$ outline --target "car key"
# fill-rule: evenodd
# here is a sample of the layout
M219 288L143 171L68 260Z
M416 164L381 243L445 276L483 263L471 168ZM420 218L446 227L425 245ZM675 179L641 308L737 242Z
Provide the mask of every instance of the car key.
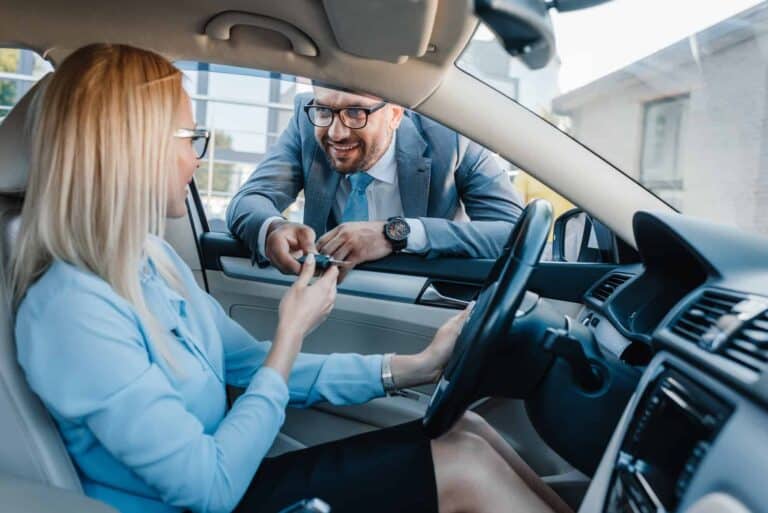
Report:
M346 261L340 260L335 259L327 255L321 254L314 254L315 258L316 268L320 270L324 271L333 265L341 266L348 263ZM304 255L296 259L302 265L304 264L307 255Z

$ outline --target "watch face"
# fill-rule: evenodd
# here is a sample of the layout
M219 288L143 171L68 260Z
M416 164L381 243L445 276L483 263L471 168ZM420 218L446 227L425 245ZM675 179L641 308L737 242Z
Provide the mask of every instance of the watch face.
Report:
M387 224L386 228L388 237L392 240L399 241L406 239L410 231L408 223L401 219L397 219Z

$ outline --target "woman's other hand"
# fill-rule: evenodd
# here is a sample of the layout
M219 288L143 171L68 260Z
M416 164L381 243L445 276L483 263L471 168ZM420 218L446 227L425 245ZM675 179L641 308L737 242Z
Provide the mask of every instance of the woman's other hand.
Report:
M449 319L438 329L429 345L420 353L412 355L394 355L391 362L393 377L396 387L401 388L436 382L442 374L444 368L453 352L456 341L474 305L472 302L465 310Z
M441 326L435 334L431 343L423 352L423 357L433 376L432 382L437 381L446 365L453 352L458 337L475 303L471 303L467 308L458 314L452 317Z

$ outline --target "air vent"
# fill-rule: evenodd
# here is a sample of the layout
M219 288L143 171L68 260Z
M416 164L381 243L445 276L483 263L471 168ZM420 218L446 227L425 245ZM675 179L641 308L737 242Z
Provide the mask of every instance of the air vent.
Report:
M596 286L592 291L590 295L594 298L601 302L605 302L613 293L614 291L632 277L631 275L620 273L613 273Z
M718 323L727 315L731 314L735 306L742 301L744 297L720 291L707 290L691 305L684 312L672 326L671 331L683 338L704 345L709 344L722 330Z
M722 355L743 365L757 372L761 372L768 367L768 312L764 312L744 324L722 348Z

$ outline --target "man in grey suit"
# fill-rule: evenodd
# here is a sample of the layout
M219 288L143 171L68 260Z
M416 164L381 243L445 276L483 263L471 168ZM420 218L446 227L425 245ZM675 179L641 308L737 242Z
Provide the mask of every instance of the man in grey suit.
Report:
M229 205L227 219L230 231L248 244L259 265L271 263L284 273L298 273L300 267L294 256L318 251L355 265L401 251L433 257L446 255L493 259L498 255L522 209L522 203L507 175L490 152L453 131L420 115L372 97L315 87L314 95L296 95L294 116L281 136ZM305 197L304 224L287 222L281 214L296 198L302 189Z

